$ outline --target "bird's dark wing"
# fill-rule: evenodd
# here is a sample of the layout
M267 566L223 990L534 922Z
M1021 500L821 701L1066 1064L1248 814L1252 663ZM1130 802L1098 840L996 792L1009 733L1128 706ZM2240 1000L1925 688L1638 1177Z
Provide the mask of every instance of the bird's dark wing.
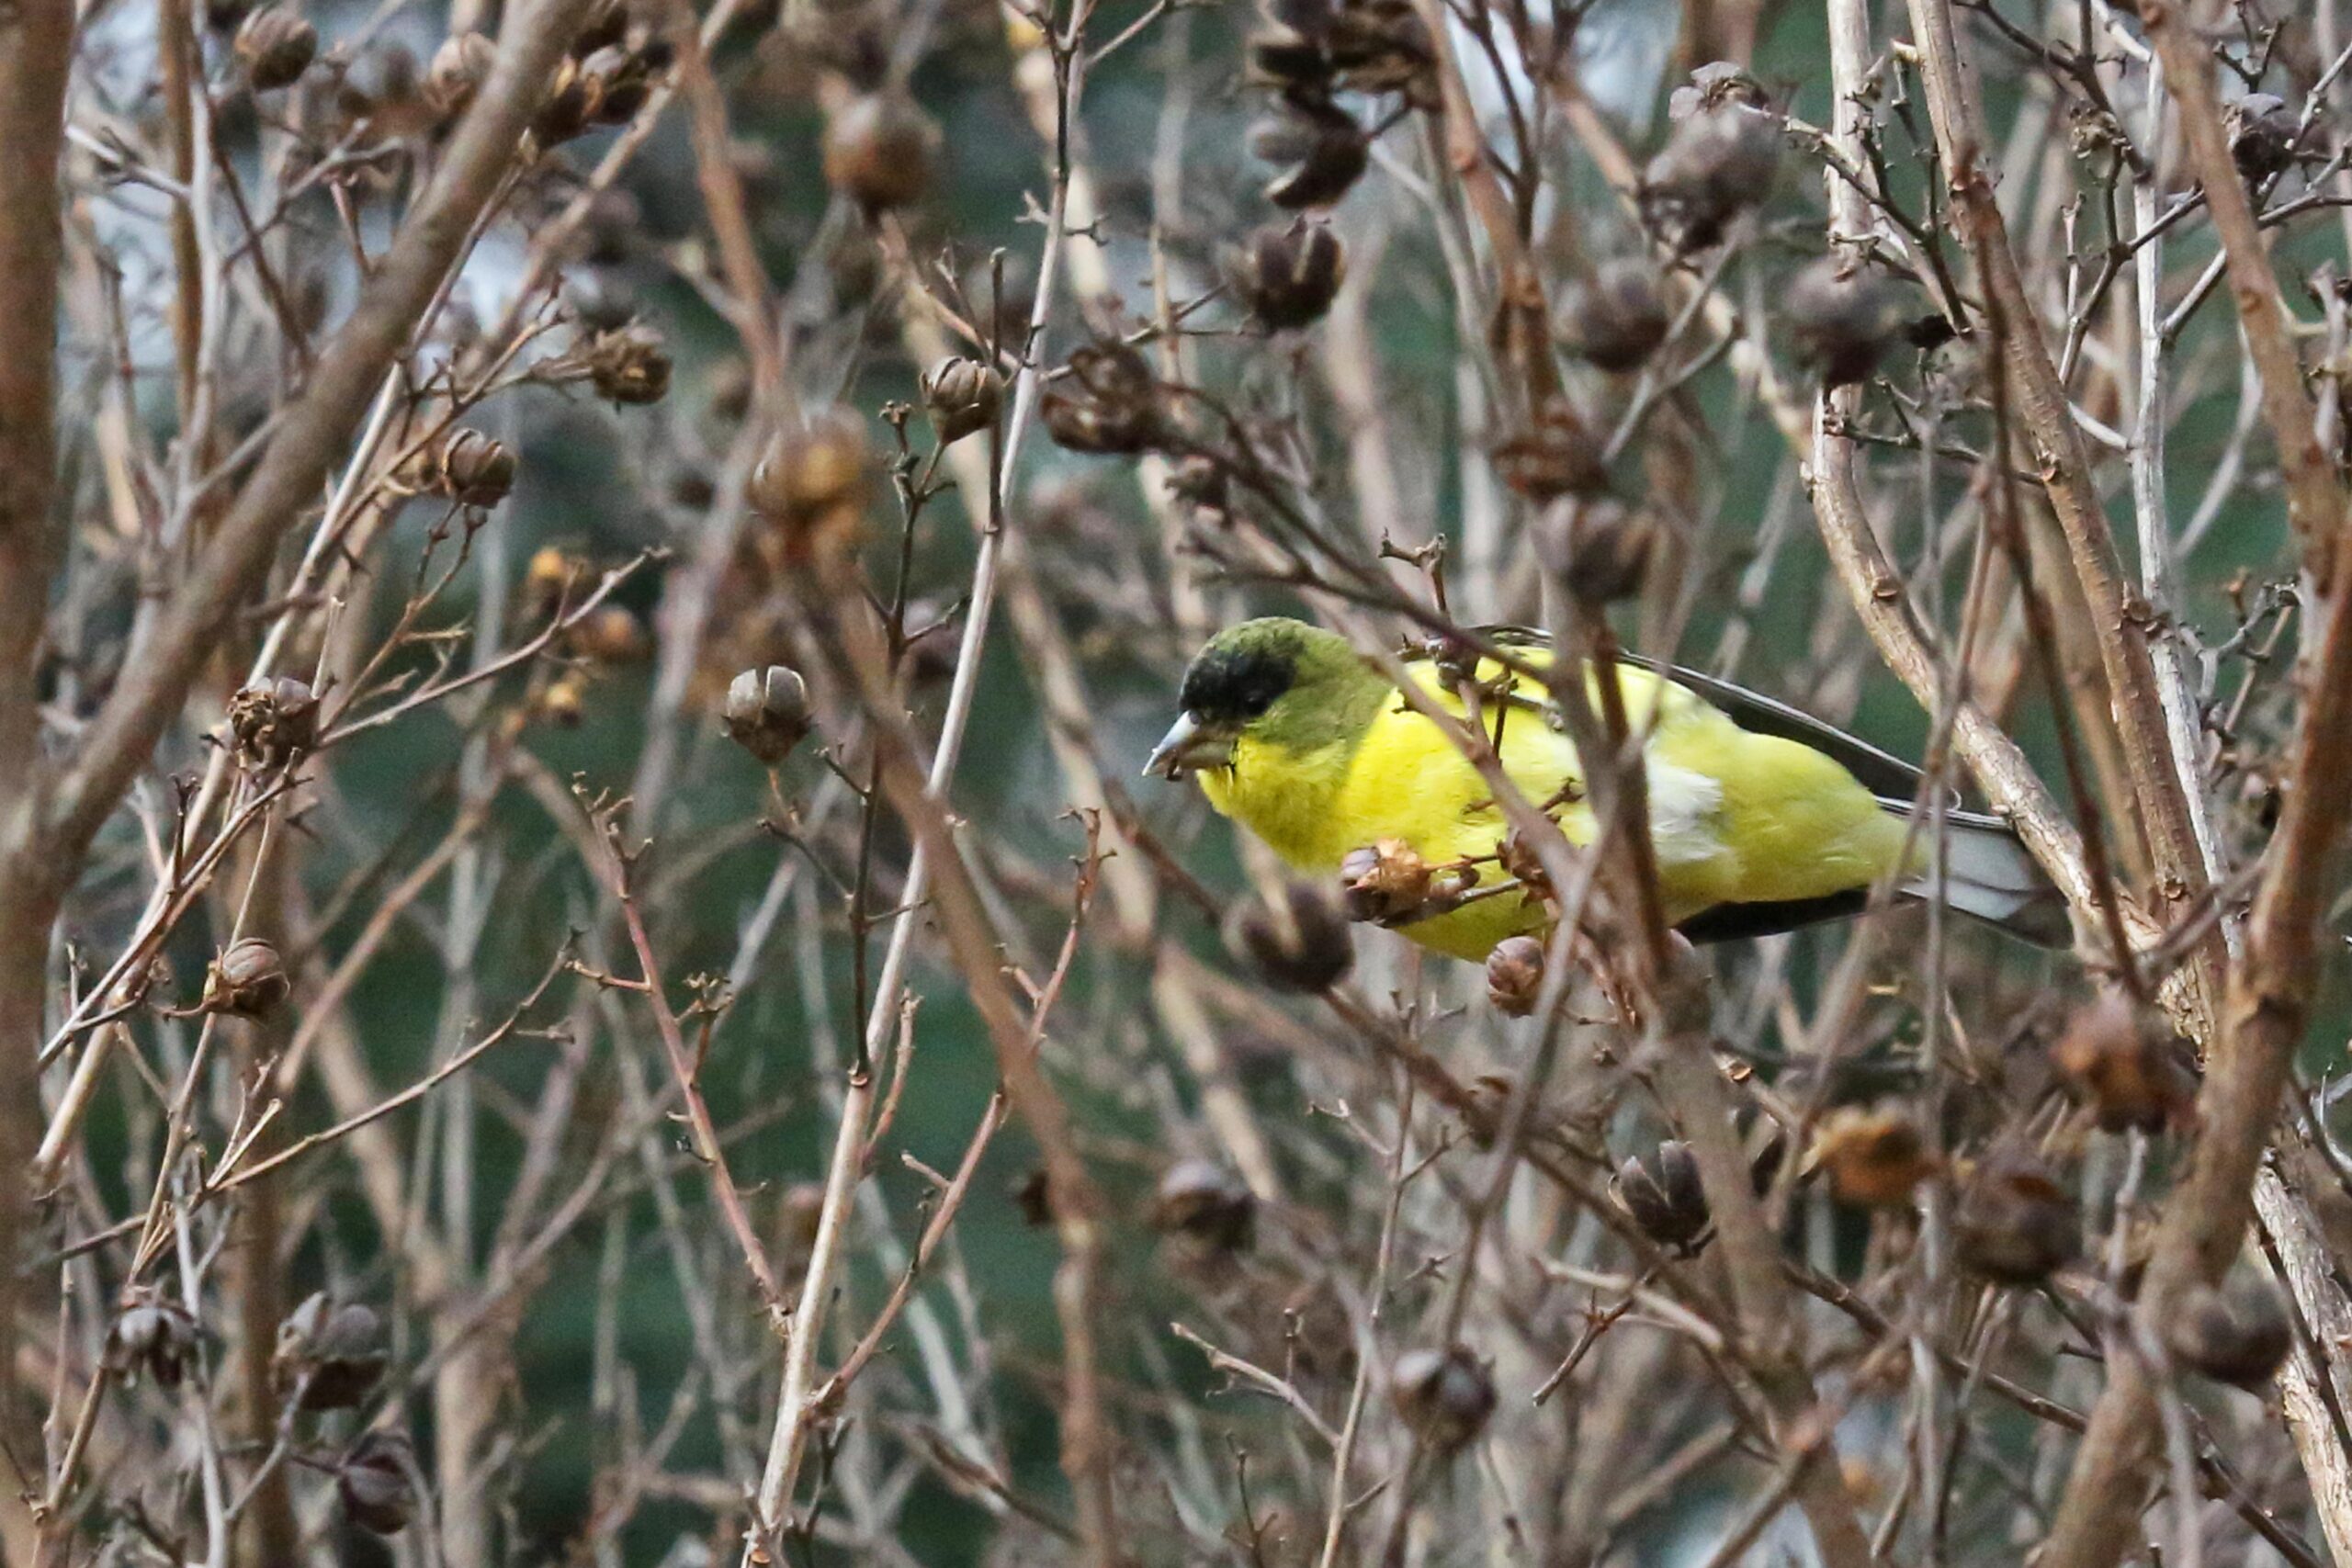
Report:
M1860 914L1868 907L1869 890L1865 887L1808 899L1718 904L1683 920L1675 929L1690 942L1702 944L1776 934Z
M1662 675L1689 689L1727 714L1739 727L1753 733L1773 736L1810 747L1837 761L1876 795L1907 802L1917 797L1924 776L1917 768L1795 707L1717 677L1643 656L1620 653L1620 661ZM1480 633L1504 648L1550 649L1550 635L1535 628L1508 626L1480 628Z

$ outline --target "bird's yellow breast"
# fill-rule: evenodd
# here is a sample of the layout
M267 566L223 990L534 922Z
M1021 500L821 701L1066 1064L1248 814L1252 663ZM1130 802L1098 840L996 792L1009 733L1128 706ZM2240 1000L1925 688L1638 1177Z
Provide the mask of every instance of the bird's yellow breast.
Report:
M1838 762L1795 741L1748 733L1689 690L1638 668L1620 668L1630 725L1650 736L1645 752L1652 834L1668 919L1678 922L1718 904L1812 898L1869 886L1902 855L1903 828ZM1216 807L1248 827L1292 865L1329 874L1352 849L1400 839L1431 863L1475 863L1487 886L1501 878L1492 858L1510 829L1487 783L1446 734L1397 694L1384 704L1359 738L1303 753L1242 737L1230 769L1203 773L1200 784ZM1544 718L1542 684L1522 676L1517 691L1529 701L1500 707L1498 756L1506 773L1530 803L1552 814L1571 843L1589 843L1594 821L1581 796L1582 771L1573 744ZM1541 928L1543 908L1508 892L1402 929L1415 941L1457 956L1478 959L1506 936ZM1457 717L1464 708L1424 665L1409 668L1423 692ZM1481 715L1493 735L1498 713Z

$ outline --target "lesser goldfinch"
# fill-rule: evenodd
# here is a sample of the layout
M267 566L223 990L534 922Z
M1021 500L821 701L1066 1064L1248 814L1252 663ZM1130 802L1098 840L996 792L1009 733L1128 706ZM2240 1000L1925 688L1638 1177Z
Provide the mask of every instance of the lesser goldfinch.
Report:
M1644 758L1659 889L1667 919L1695 941L1762 934L1860 912L1876 883L1892 874L1902 897L1931 897L1939 885L1950 908L2040 945L2064 945L2071 935L2063 900L2006 822L1951 807L1942 813L1943 866L1935 866L1937 833L1907 821L1922 783L1918 770L1791 706L1694 672L1629 659L1617 667L1631 733L1647 736ZM1429 866L1474 869L1491 894L1397 927L1416 942L1454 956L1479 960L1506 937L1540 929L1547 915L1538 900L1490 892L1504 879L1495 862L1510 826L1488 784L1441 728L1407 704L1396 684L1338 635L1289 618L1246 621L1216 636L1190 664L1181 689L1182 714L1146 767L1172 779L1192 773L1216 809L1241 823L1298 870L1332 874L1353 851L1401 843ZM1590 843L1595 827L1577 755L1541 679L1490 660L1447 675L1426 651L1408 656L1406 675L1453 716L1466 712L1455 682L1470 679L1505 771L1528 801L1554 817L1571 843ZM1552 649L1542 633L1494 627L1483 634L1529 671L1548 667Z

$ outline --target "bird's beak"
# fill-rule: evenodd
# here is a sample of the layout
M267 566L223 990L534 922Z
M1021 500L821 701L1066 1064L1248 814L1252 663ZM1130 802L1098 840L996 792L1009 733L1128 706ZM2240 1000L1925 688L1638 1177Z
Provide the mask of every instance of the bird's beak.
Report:
M1204 727L1192 713L1184 713L1180 717L1154 749L1142 770L1146 775L1158 774L1172 781L1182 779L1187 773L1200 769L1230 767L1233 759L1234 739L1229 734Z

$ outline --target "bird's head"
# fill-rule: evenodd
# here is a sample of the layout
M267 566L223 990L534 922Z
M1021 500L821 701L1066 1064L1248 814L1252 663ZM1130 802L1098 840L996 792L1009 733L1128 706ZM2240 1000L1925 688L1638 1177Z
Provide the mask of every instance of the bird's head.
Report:
M1271 616L1246 622L1219 633L1204 646L1185 672L1179 695L1182 713L1151 754L1144 771L1176 780L1196 771L1230 768L1241 739L1299 753L1314 750L1357 736L1388 683L1338 635L1293 619Z

